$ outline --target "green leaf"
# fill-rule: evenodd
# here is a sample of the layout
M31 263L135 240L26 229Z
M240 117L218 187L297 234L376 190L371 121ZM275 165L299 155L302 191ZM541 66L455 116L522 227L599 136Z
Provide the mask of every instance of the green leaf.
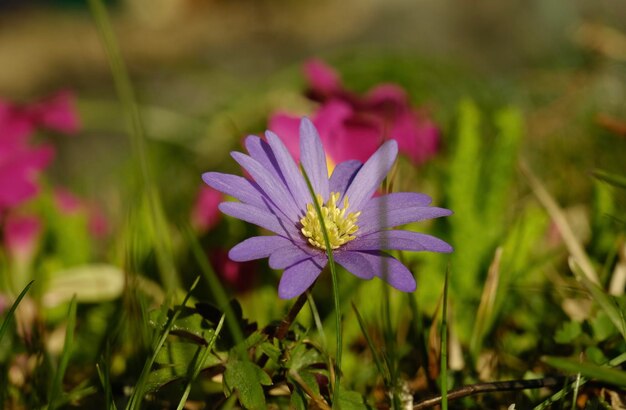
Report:
M601 366L587 362L580 362L576 360L556 357L546 357L542 360L553 367L572 373L580 373L582 376L622 387L626 386L626 372L612 368Z
M339 396L339 407L343 410L373 410L375 407L370 406L363 397L358 392L341 389Z
M197 313L194 308L179 306L175 308L179 312L176 319L171 326L170 333L202 345L207 345L208 341L212 338L213 334L212 324ZM163 327L165 318L163 318L159 311L154 311L151 315L150 325L160 330ZM175 311L169 310L167 314L167 318L171 318Z
M261 368L251 361L243 360L233 360L226 363L226 371L224 375L224 386L228 394L232 394L233 390L237 392L241 404L246 408L252 410L263 410L267 408L263 389L261 385L272 385L271 379Z
M575 321L572 321L563 323L562 327L556 331L554 338L557 343L564 344L568 344L575 340L582 332L582 327L580 323Z
M599 342L603 341L616 334L618 331L610 317L603 311L599 311L594 318L590 320L594 340Z
M73 298L70 303L68 311L66 333L63 348L51 387L50 392L48 408L53 410L60 405L59 401L63 392L63 381L65 374L74 345L74 335L76 323L76 319L77 303L76 298Z

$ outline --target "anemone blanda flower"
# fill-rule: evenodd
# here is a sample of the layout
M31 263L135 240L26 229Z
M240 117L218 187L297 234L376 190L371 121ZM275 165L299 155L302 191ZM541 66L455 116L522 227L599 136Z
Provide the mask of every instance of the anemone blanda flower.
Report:
M386 141L364 164L354 159L338 164L329 179L323 146L312 122L305 118L300 124L300 139L301 165L309 178L322 212L335 262L356 276L363 279L382 278L395 288L407 292L415 291L416 283L412 274L403 264L382 250L452 252L451 246L442 240L426 234L390 228L412 222L450 215L450 210L429 206L431 199L427 195L418 193L393 193L377 197L373 196L396 159L398 148L395 140ZM258 236L247 239L230 249L229 256L234 261L245 261L269 257L269 266L274 269L284 269L278 289L279 296L285 300L301 294L314 282L328 261L320 223L306 182L296 163L278 136L269 130L266 134L267 142L256 136L249 136L244 143L250 155L233 151L232 156L251 176L251 180L238 176L214 172L203 173L203 180L211 187L235 198L241 202L222 202L219 207L223 213L257 225L276 234L269 236Z

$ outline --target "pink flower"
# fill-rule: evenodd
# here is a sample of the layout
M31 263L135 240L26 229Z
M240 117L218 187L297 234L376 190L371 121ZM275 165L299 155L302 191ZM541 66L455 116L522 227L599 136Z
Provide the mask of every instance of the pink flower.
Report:
M28 139L38 127L42 127L66 133L73 133L77 131L79 124L75 113L72 94L68 92L60 92L53 96L31 105L19 105L0 100L0 213L16 206L35 196L38 191L37 179L38 175L50 162L54 155L54 150L51 146L45 145L34 146L30 145Z
M304 65L304 71L310 85L308 96L321 104L312 117L312 121L320 133L320 137L332 162L337 163L352 159L366 161L385 140L392 138L398 142L400 153L406 155L415 164L422 163L434 155L438 148L439 133L434 123L421 112L412 109L406 92L398 86L391 84L382 84L375 87L363 96L357 94L343 88L337 73L320 60L311 60ZM281 137L292 155L299 159L298 138L298 130L300 118L286 113L278 112L271 117L268 126Z
M197 231L206 232L216 226L220 219L221 215L217 205L224 200L223 194L207 186L203 186L198 193L198 195L191 213L192 224Z
M4 222L4 245L11 257L17 261L24 262L30 261L34 256L41 235L42 227L42 223L38 217L31 215L9 215Z
M86 214L88 218L88 228L91 235L95 238L100 238L105 237L108 232L108 221L100 208L95 204L85 201L66 189L60 187L56 187L54 193L56 205L60 212L67 215L72 215L80 213Z
M251 289L254 285L257 277L256 272L256 265L255 261L241 262L232 261L228 256L227 250L221 249L214 249L209 253L209 258L217 274L222 280L226 284L234 290L238 292L244 292Z

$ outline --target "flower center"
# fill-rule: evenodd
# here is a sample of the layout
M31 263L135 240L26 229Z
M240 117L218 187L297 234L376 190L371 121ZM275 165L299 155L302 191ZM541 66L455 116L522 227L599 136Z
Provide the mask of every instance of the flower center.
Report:
M337 208L337 202L340 196L340 193L332 192L325 206L323 203L323 199L320 194L316 194L316 199L320 207L326 229L328 234L329 244L332 249L336 249L355 238L354 234L358 229L356 222L361 212L351 212L346 215L346 211L349 205L348 198L344 197L343 205L342 209ZM313 203L308 203L305 216L300 221L302 225L301 231L311 245L321 249L326 250L326 246L323 233L322 228L317 212Z

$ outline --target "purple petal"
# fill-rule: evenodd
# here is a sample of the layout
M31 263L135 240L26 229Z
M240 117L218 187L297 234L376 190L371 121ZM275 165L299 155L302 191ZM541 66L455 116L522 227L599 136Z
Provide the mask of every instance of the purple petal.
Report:
M301 248L292 243L291 246L279 248L269 256L269 266L273 269L284 269L306 259L317 256L313 251L309 251L305 248Z
M257 136L255 135L249 135L245 140L245 145L251 157L260 163L277 181L282 182L286 187L286 183L278 165L276 158L269 144Z
M219 210L228 215L259 226L275 233L285 236L294 241L302 241L301 236L294 225L290 222L281 218L275 214L273 214L269 211L263 210L251 205L237 202L224 202L219 205Z
M231 260L238 262L243 262L252 260L265 258L269 256L278 249L291 245L291 241L281 236L259 236L249 238L236 245L230 250L228 255Z
M347 251L352 250L360 250L364 251L371 250L395 250L418 251L426 251L446 253L452 252L453 248L446 242L436 237L416 232L400 230L384 230L361 236L346 244L343 249Z
M265 208L265 203L263 200L264 194L254 182L242 177L234 175L215 172L207 172L202 174L202 178L207 185L216 190L233 197L242 202L250 204L261 208Z
M370 207L368 204L363 210L358 219L357 223L359 227L358 234L362 235L392 227L403 225L409 223L451 215L453 211L443 208L424 206L409 206L404 208L395 206L389 203L389 208L385 209L377 206Z
M416 288L416 282L411 272L399 261L393 257L383 252L357 252L360 254L370 263L376 275L388 283L393 287L401 291L408 292L413 292Z
M266 137L272 149L286 182L287 186L300 210L305 210L308 202L310 202L310 194L301 173L288 150L277 135L270 131L266 131Z
M299 128L301 120L300 117L280 112L275 112L270 118L268 122L268 128L278 135L293 158L296 163L298 162L300 157L299 142Z
M346 250L344 251L335 252L333 256L335 261L351 273L362 279L368 280L373 278L376 274L367 258L365 258L360 252L351 252Z
M299 220L299 210L296 206L293 198L283 183L270 174L268 170L256 160L244 154L237 152L232 152L231 155L244 169L250 173L256 182L273 203L277 205L282 212L292 221Z
M362 205L368 200L380 185L392 166L397 156L397 143L393 140L389 140L380 147L361 168L356 175L345 194L349 200L349 211L360 210Z
M318 133L313 124L308 118L303 118L300 127L300 143L301 163L307 175L316 194L321 194L325 202L329 196L328 168L327 167L325 153L320 139Z
M358 171L363 164L357 160L350 160L338 164L333 171L329 181L329 188L330 192L337 192L343 194L347 189Z
M289 267L282 274L278 290L279 297L283 299L289 299L298 296L307 290L317 278L324 266L325 260L321 258L310 258Z

